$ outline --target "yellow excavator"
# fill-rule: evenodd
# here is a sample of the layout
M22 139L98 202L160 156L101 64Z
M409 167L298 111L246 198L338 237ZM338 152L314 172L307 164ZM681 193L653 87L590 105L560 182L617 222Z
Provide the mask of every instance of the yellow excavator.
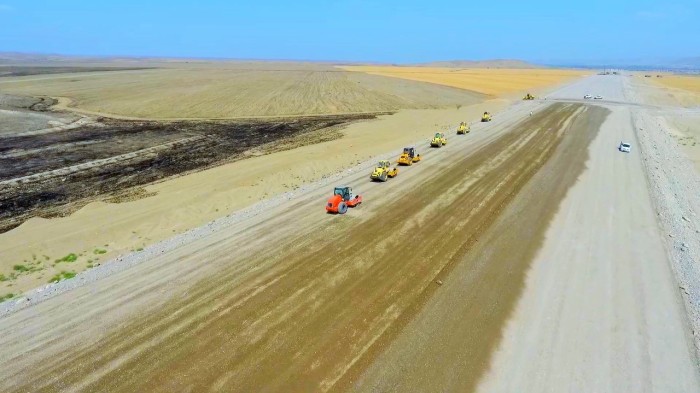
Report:
M414 147L405 147L401 155L398 160L398 165L405 165L409 166L416 162L421 160L420 154L416 152Z
M442 146L447 144L447 140L444 134L445 133L437 132L431 141L430 144L431 147L442 147Z
M391 163L387 160L381 160L373 171L369 178L372 180L380 181L384 182L391 178L395 177L398 173L398 168L391 168Z
M529 93L527 93L525 97L524 96L523 100L534 100L535 98L534 96Z
M491 114L488 112L484 112L483 116L482 114L481 122L490 122L492 119Z
M461 122L457 130L457 133L458 135L463 134L461 135L466 134L470 132L470 125L465 122Z

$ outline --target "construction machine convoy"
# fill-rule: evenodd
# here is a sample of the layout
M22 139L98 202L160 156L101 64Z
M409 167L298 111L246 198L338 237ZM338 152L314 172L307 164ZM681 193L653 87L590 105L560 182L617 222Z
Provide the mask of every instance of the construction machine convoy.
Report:
M352 191L351 187L341 186L343 187L335 187L334 190L333 196L328 199L326 206L327 213L340 214L345 214L350 207L355 207L361 203L363 198L359 195L352 195Z
M488 112L484 112L483 116L482 114L481 122L490 122L492 119L491 114Z
M447 144L447 140L444 134L445 133L437 132L431 141L430 144L431 147L442 147L442 146Z
M534 100L535 98L534 96L529 93L527 93L525 97L524 96L523 100Z
M416 162L421 160L420 154L416 153L415 148L411 147L405 147L401 155L398 160L398 165L405 165L409 166Z
M363 200L362 196L358 195L353 195L351 187L343 186L334 188L333 195L328 199L325 207L327 213L336 214L345 214L349 208L358 206ZM399 171L397 167L392 167L390 160L380 160L370 175L370 180L375 181L385 182L390 178L397 176ZM414 163L421 161L421 156L416 151L415 147L405 147L397 162L401 165L411 166ZM445 134L441 132L437 132L429 143L433 147L440 147L447 144L447 140ZM466 134L470 132L470 125L465 122L461 122L457 130L457 134ZM484 112L484 116L490 116L488 112Z
M460 135L460 134L464 135L470 132L470 125L465 122L461 122L457 130L457 134Z
M379 181L384 182L391 178L395 177L398 173L398 170L395 166L392 170L389 160L381 160L377 165L371 174L370 179L374 181Z

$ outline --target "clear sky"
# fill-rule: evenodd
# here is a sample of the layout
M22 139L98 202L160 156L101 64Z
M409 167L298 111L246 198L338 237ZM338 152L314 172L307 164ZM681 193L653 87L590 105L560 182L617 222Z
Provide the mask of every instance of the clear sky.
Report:
M89 55L112 55L319 60L344 61L413 62L460 59L515 58L539 62L570 62L691 57L700 55L700 0L658 1L641 0L533 1L489 1L473 2L453 0L412 1L326 0L166 1L0 0L0 51Z

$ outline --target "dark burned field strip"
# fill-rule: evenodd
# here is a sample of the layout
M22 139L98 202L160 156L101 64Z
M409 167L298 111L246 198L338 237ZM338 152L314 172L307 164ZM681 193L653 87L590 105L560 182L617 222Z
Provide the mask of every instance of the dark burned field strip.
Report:
M32 216L50 217L68 214L90 201L121 194L126 191L172 176L210 167L244 157L247 151L256 150L260 153L333 139L339 136L337 129L353 121L373 118L375 115L341 115L269 120L177 122L156 122L101 120L92 125L66 131L39 135L0 138L0 233L17 226Z
M107 66L99 67L87 67L65 66L19 66L12 65L8 66L0 66L0 77L15 77L36 75L57 74L71 73L92 72L119 71L141 70L154 69L154 67L111 67Z

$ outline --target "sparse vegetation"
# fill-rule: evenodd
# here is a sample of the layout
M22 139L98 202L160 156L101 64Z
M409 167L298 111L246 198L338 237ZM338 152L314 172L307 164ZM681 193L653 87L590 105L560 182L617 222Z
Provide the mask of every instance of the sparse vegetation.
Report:
M24 265L18 264L13 266L13 270L14 270L18 272L25 272L30 271L30 268Z
M70 263L74 262L78 259L78 255L74 254L76 253L71 253L61 258L56 260L55 262L58 263L63 262Z
M55 283L63 280L72 278L76 276L76 272L71 272L63 271L53 276L49 281L49 283Z
M0 282L9 281L9 278L4 275L5 274L0 274Z
M103 249L95 249L93 253L98 255L107 253L107 250Z
M9 300L15 297L16 296L12 293L9 293L3 296L0 296L0 303L4 302L5 301Z

